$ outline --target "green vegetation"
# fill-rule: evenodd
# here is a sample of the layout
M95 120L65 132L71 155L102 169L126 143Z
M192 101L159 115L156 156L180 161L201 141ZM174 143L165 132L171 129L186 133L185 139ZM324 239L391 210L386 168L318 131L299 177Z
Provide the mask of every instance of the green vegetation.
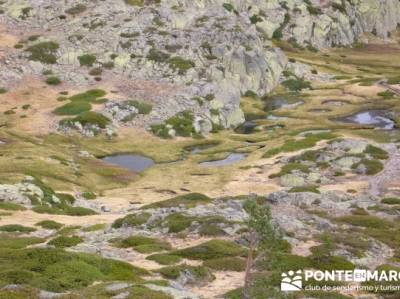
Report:
M297 187L293 187L287 192L291 193L304 192L320 193L317 186L299 186Z
M134 6L143 7L144 5L144 0L124 0L125 3L129 5Z
M169 243L153 238L142 236L136 235L138 236L132 236L122 240L116 240L115 244L119 247L124 248L130 248L130 247L137 251L141 253L149 253L167 250L171 250L171 246Z
M33 248L14 251L8 250L0 250L0 281L4 284L10 284L21 283L49 291L58 292L83 288L88 286L98 281L113 281L118 280L125 281L140 282L141 280L139 276L148 274L145 270L131 266L130 264L114 260L101 258L97 256L88 254L67 252L60 249L53 249Z
M18 237L12 236L7 233L5 234L0 234L0 254L1 256L2 249L19 249L24 248L28 246L45 242L46 240L41 238L35 237Z
M312 89L311 84L311 83L302 79L298 78L296 79L289 79L282 82L282 85L291 91L296 91L296 92L300 91L304 89Z
M36 213L53 214L63 215L76 216L84 216L95 215L98 214L94 211L90 209L82 207L74 207L62 205L58 207L54 207L46 206L42 205L44 206L35 206L32 210L36 212Z
M172 213L165 218L168 229L169 229L168 232L173 233L178 233L183 231L189 227L192 223L193 220L194 222L194 217L188 216L186 216L180 213Z
M5 232L14 232L29 233L37 230L34 228L24 226L17 224L8 224L10 225L6 225L0 226L0 231Z
M387 90L387 91L377 93L377 95L383 97L386 101L386 99L390 99L394 98L395 94L395 93L392 92Z
M90 103L81 101L75 101L66 104L62 106L55 109L53 113L59 115L76 115L91 110L91 106Z
M189 111L183 111L168 119L164 124L152 125L151 129L154 134L162 138L169 138L173 137L169 133L170 128L171 130L172 128L177 136L188 137L192 136L195 132L193 125L194 118L193 114Z
M4 210L17 211L22 211L27 209L24 206L17 204L5 202L0 202L0 209Z
M389 221L380 218L375 216L367 215L349 215L347 216L343 216L335 219L338 220L336 221L356 226L358 226L368 228L382 229L391 227L393 224Z
M190 69L194 67L195 67L195 65L193 61L184 59L180 57L175 56L168 59L167 62L172 69L179 72L178 73L178 74L183 75Z
M77 57L79 61L81 66L87 66L91 67L96 61L96 56L92 54L85 54Z
M122 218L120 218L114 221L112 225L113 228L129 227L133 227L145 224L150 217L151 216L149 213L143 212L145 213L133 214L129 214Z
M351 168L353 169L357 169L358 167L362 165L363 166L366 168L365 173L368 175L374 175L380 172L384 169L384 165L378 160L376 160L362 159L360 162L353 164Z
M395 198L392 197L388 198L381 199L383 200L381 201L383 204L394 205L400 205L400 198Z
M146 258L146 259L154 261L162 265L169 265L178 263L181 259L181 257L175 255L169 254L154 254L147 257Z
M142 102L135 100L130 100L126 102L137 109L138 109L139 114L149 114L152 110L152 105L144 102Z
M84 126L87 125L94 125L104 129L110 121L107 117L99 113L94 112L90 111L80 113L77 117L70 119L64 119L60 121L60 124L64 125L68 124L72 124L76 122L80 122L79 123Z
M6 89L2 87L0 87L0 94L3 94L7 92L7 89Z
M52 220L45 220L40 222L39 222L34 225L39 226L45 229L52 229L57 230L59 229L64 225L62 224Z
M291 173L293 171L300 171L305 173L309 173L310 172L309 167L303 164L299 163L290 163L286 164L282 167L280 172L278 173L272 174L268 177L271 178L273 178L280 177L287 174Z
M224 257L222 258L206 260L203 264L205 266L214 270L221 271L234 271L241 272L245 270L246 264L246 260L242 258L236 257Z
M337 137L336 135L328 132L329 133L308 134L302 139L298 140L292 139L287 141L280 147L271 149L266 152L263 157L268 158L276 155L282 152L291 152L312 147L314 147L317 143L318 142L322 140L328 140L333 139Z
M169 54L158 50L154 48L150 49L146 57L148 59L152 61L160 63L164 63L168 60L170 56Z
M233 242L220 239L214 239L196 246L174 251L172 254L175 255L190 259L207 260L228 257L242 256L246 253L245 249Z
M63 248L75 246L80 243L83 242L83 239L77 236L70 236L72 237L66 236L60 236L58 237L57 237L48 242L49 245L52 245L58 248Z
M389 158L388 153L384 150L378 147L372 145L368 145L366 149L364 151L365 154L367 154L371 155L372 158L381 160L385 160Z
M88 200L91 200L96 199L96 195L95 193L86 191L87 192L83 192L82 195L82 197Z
M82 231L87 232L91 232L96 231L103 230L105 229L107 225L102 223L98 223L100 224L96 224L83 228Z
M38 61L47 64L55 64L57 59L55 55L57 51L59 48L59 44L55 42L49 41L44 41L46 42L41 42L31 46L26 49L26 51L30 53L29 60Z
M215 279L211 272L208 268L201 266L200 266L178 265L180 266L171 266L162 268L156 271L158 272L164 277L168 279L178 279L183 271L187 272L185 273L190 273L193 278L194 278L197 283L200 281L211 281Z
M58 77L52 76L50 78L49 76L46 80L46 83L50 85L57 85L61 84L61 80Z
M175 207L181 205L183 205L188 208L193 207L194 207L201 204L205 204L211 201L212 199L205 195L200 193L190 193L188 194L182 195L163 201L157 202L147 205L143 206L142 209L160 208L164 208Z

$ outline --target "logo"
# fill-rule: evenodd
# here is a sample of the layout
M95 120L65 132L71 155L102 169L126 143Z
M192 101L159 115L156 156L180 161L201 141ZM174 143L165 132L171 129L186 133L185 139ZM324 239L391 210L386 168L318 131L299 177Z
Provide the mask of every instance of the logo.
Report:
M286 273L282 273L281 286L281 291L300 291L302 288L302 272L301 270L293 271L291 270Z

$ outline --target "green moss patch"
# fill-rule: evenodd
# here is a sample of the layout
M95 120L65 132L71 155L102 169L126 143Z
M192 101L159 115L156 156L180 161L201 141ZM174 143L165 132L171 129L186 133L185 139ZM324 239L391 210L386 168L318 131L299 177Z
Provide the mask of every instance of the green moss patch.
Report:
M83 239L77 236L70 236L72 237L66 236L60 236L51 240L48 244L59 248L63 248L75 246L84 241L83 240Z
M115 244L119 247L124 248L132 248L137 251L141 253L148 253L162 251L171 249L171 245L167 242L159 240L155 238L148 237L142 236L132 236L122 240L118 240Z
M205 195L200 193L188 193L190 194L181 195L167 200L154 203L147 205L142 207L142 209L158 208L164 208L175 207L181 205L183 205L188 208L194 207L201 204L205 204L209 203L212 199Z
M14 232L29 233L37 230L34 228L24 226L17 224L8 224L10 225L6 225L0 226L0 231L5 232Z
M178 255L166 254L154 254L147 257L146 258L146 259L154 261L162 265L168 265L175 264L181 261L181 257L177 256Z
M122 218L116 219L112 225L113 228L130 227L138 226L146 223L150 217L151 215L148 213L143 212L145 213L134 214L130 214Z
M337 221L348 224L367 228L372 228L379 229L388 228L392 226L393 224L389 221L380 218L375 216L367 215L350 215L346 216L343 216L335 219L337 220Z
M206 260L203 264L203 265L214 270L221 271L232 271L241 272L245 270L246 266L246 261L244 258L234 257L226 257L222 258Z
M174 251L172 254L180 256L188 259L205 260L227 257L243 256L247 251L242 247L233 242L219 239L214 239L201 244L196 246Z
M57 230L59 229L64 225L62 224L52 220L43 220L45 221L41 221L35 224L37 226L39 226L45 229L52 229Z

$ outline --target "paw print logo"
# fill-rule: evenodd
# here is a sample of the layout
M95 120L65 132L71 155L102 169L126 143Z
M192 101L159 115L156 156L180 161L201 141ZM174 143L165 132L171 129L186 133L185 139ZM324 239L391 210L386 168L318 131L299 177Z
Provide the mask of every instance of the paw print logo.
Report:
M281 291L300 291L302 288L302 272L301 270L293 271L291 270L286 273L282 273L281 286Z

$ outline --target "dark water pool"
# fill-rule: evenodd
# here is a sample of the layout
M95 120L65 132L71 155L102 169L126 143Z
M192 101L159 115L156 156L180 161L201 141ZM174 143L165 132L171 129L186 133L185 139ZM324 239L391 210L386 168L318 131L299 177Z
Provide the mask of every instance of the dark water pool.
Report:
M107 163L116 165L130 170L134 172L141 172L148 168L149 168L155 164L153 160L147 157L141 155L133 154L119 154L115 155L107 156L101 159L103 161Z
M339 121L358 124L371 125L378 128L389 130L394 129L396 123L391 119L389 117L389 112L385 110L368 110L364 111L361 111L348 116L336 119Z

